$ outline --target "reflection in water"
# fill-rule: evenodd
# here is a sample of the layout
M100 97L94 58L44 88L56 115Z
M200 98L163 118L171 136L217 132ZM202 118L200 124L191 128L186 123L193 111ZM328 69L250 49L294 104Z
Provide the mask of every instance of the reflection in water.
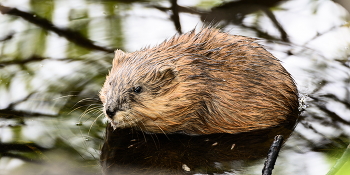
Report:
M0 10L0 102L0 172L4 174L41 174L96 174L100 172L98 161L105 125L101 118L95 120L100 114L101 103L96 98L110 66L113 55L110 48L119 48L130 51L137 50L148 44L158 43L176 32L183 32L212 20L218 20L218 26L232 33L267 39L266 44L275 56L283 61L284 65L296 80L300 91L305 96L306 110L302 113L299 125L285 144L277 160L274 173L279 174L325 174L339 157L349 142L350 132L350 74L350 45L349 14L339 5L331 1L296 0L280 2L276 0L266 1L245 5L255 0L243 0L223 3L215 0L181 1L84 1L44 1L29 0L27 4L19 0L2 0ZM220 136L230 141L222 143L215 138L207 140L200 137L192 139L198 142L198 145L187 136L179 135L170 136L170 141L178 139L180 143L176 142L173 146L164 144L169 139L162 136L147 136L125 131L118 133L106 132L113 143L114 134L127 139L123 148L134 145L132 137L136 137L139 148L149 145L156 152L169 147L179 146L179 150L172 152L176 158L185 153L189 156L185 166L180 163L173 170L184 169L204 172L203 167L208 166L218 172L228 170L243 174L261 174L262 161L243 162L237 161L215 164L213 158L235 158L223 156L211 157L207 164L201 166L203 156L194 161L193 157L205 148L215 150L226 143L226 150L238 151L240 139ZM185 145L199 149L192 152L185 151ZM259 148L255 159L266 156ZM63 163L69 159L76 163L73 167ZM17 15L7 12L14 7L18 9ZM231 170L230 167L243 167L238 170ZM55 162L49 165L41 166L46 162ZM260 145L270 144L267 140ZM94 49L94 46L108 49ZM81 126L75 125L81 121ZM148 143L144 145L145 137ZM108 155L113 157L113 152Z
M243 170L252 161L257 160L266 156L269 148L274 139L275 135L279 134L288 137L293 130L293 126L284 126L245 133L233 134L216 134L192 136L181 134L150 134L135 130L127 129L119 129L113 130L110 124L107 127L105 140L100 159L103 169L106 174L168 174L205 173L220 173Z

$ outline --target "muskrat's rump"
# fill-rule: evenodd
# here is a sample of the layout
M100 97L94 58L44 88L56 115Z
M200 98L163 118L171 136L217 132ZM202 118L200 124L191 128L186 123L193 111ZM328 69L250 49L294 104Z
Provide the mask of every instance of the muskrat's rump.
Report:
M183 132L189 134L233 133L244 132L283 125L293 126L298 116L298 100L297 89L294 82L289 73L285 70L277 59L251 38L224 33L212 28L205 28L197 33L193 31L179 36L174 37L153 48L148 48L132 53L125 53L121 51L116 51L112 69L100 93L100 97L103 103L106 116L114 127L125 128L132 127L139 130L154 133L162 133Z

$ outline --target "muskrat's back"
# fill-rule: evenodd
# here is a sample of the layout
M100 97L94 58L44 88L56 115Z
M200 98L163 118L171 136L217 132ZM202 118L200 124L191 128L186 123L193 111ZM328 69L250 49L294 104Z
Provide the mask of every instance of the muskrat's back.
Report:
M194 31L172 38L155 47L131 53L125 53L117 50L112 69L99 95L103 103L106 116L111 122L113 126L122 128L131 127L140 130L153 133L163 133L182 132L190 134L235 133L267 128L282 125L294 126L298 114L298 93L294 82L289 73L285 70L277 59L251 38L224 33L212 28L204 28L196 34Z

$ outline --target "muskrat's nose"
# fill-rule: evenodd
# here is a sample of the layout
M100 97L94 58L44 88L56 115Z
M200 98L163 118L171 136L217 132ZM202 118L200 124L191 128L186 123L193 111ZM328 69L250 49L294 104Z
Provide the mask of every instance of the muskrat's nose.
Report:
M113 117L115 114L117 110L114 110L109 107L106 109L106 112L107 116L111 119L113 119Z

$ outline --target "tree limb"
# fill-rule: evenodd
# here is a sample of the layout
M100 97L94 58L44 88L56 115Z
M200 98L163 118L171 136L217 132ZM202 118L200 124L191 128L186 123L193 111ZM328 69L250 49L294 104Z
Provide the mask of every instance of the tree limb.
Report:
M46 30L51 31L62 37L63 37L72 42L82 47L90 49L102 51L110 53L113 53L115 49L107 48L100 46L96 45L90 40L81 35L81 33L65 28L60 28L56 26L50 21L46 19L32 13L25 12L17 9L4 6L3 7L0 3L0 11L3 15L4 14L21 17L21 18Z

